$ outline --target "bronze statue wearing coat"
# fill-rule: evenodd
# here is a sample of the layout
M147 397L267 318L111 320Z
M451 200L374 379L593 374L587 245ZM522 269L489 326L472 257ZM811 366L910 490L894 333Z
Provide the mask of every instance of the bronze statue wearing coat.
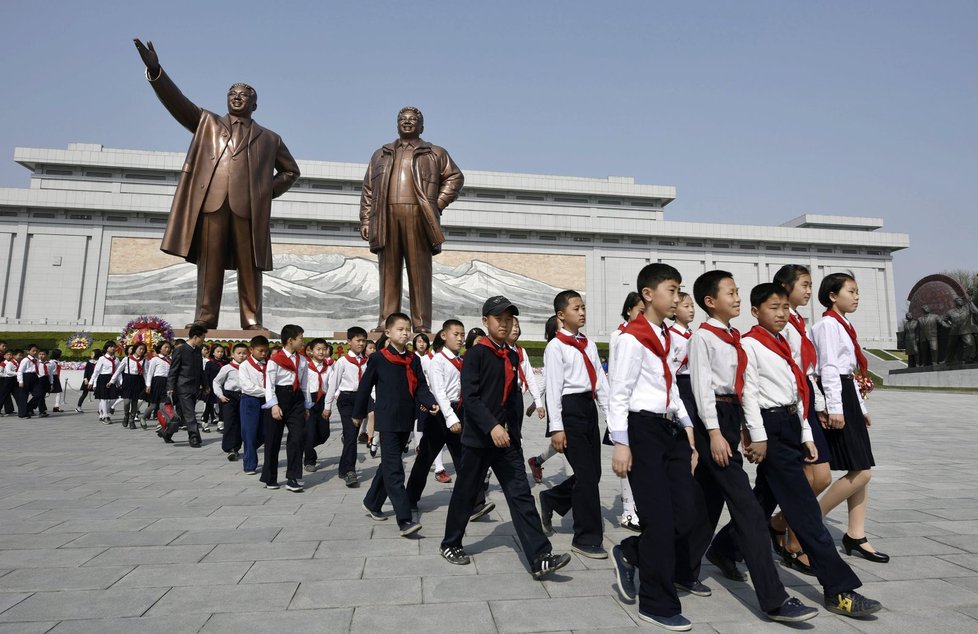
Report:
M369 242L371 251L378 254L380 281L380 308L378 329L382 329L387 315L401 311L402 267L407 267L411 316L415 332L431 332L432 308L432 256L440 252L445 239L440 220L442 211L458 197L464 181L462 173L445 150L419 138L423 128L423 115L416 107L406 107L399 112L397 122L399 139L380 148L372 156L363 181L360 211L361 237Z
M286 192L299 176L298 166L279 136L250 119L257 106L257 93L247 84L234 84L227 94L228 114L221 116L198 107L183 95L161 67L151 41L146 48L137 38L135 43L146 66L146 76L158 97L176 121L194 134L175 192L161 250L198 266L196 315L193 321L209 328L217 328L226 270L237 270L241 328L262 329L262 272L273 268L270 227L271 200Z

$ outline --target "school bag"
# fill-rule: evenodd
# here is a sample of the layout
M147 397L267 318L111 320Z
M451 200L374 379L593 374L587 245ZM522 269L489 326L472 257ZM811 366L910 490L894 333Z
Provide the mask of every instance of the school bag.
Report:
M162 436L171 424L177 426L175 409L172 403L168 401L161 404L160 408L157 414L157 419L161 428L157 435Z

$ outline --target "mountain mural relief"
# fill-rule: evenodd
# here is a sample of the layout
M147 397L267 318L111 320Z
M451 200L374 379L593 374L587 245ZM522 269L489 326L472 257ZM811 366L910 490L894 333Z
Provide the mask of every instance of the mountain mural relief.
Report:
M312 333L333 333L354 324L370 327L375 323L379 289L378 265L367 249L320 248L320 253L285 252L293 245L275 245L274 271L266 272L263 283L265 323L274 330L287 323L300 323ZM481 306L487 297L504 294L520 307L522 324L528 336L541 336L543 324L552 313L552 297L566 286L549 271L579 271L579 279L583 281L584 258L580 256L551 256L525 255L535 262L524 261L522 254L488 254L476 252L452 252L448 258L436 257L433 268L433 299L435 324L449 317L461 317L468 327L481 323ZM177 261L151 270L132 270L131 259L121 271L110 265L105 307L106 321L124 322L137 314L157 314L176 324L187 323L194 314L196 269L193 265ZM236 321L237 309L236 272L230 271L226 274L222 313L222 325ZM491 263L487 259L504 260L513 268L522 267L520 273ZM159 244L152 240L116 238L112 244L123 240ZM123 251L131 251L134 245L124 243L119 245ZM409 305L406 292L402 302L406 310ZM158 265L169 261L153 260ZM441 264L443 258L452 264Z

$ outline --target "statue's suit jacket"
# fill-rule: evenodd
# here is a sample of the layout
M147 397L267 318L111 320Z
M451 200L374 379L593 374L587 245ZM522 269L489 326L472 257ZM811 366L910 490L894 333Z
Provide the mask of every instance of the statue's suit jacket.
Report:
M175 119L194 134L178 182L161 248L165 252L196 263L197 255L192 248L195 230L212 182L217 186L240 190L226 192L232 203L236 200L250 201L250 210L243 212L232 207L235 214L244 215L250 211L252 230L251 248L256 266L261 270L273 270L270 228L271 200L287 191L299 176L299 167L278 135L252 121L246 149L238 148L234 153L234 161L230 160L231 121L227 115L221 116L198 107L182 94L162 68L159 77L149 80L159 99ZM230 171L230 177L226 182L214 177L222 158L229 162L221 167ZM225 262L225 269L234 269L230 251Z

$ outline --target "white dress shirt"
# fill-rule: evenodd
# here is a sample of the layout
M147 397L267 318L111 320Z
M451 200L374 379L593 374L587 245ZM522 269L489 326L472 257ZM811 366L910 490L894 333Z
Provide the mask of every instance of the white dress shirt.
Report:
M522 392L529 391L534 401L535 407L540 408L544 408L544 401L541 389L535 378L534 370L530 362L529 357L524 349L518 345L511 346L517 353L520 360L520 368L523 374L526 378L526 385L524 385L522 380L519 376L519 371L517 379ZM598 365L595 370L600 370Z
M696 402L699 417L707 430L719 429L719 422L716 409L716 395L736 395L736 377L738 356L735 347L719 339L715 334L704 328L698 328L691 337L688 348L691 387ZM748 421L748 430L753 441L762 442L767 438L763 425L752 424ZM731 330L727 325L712 317L705 322L725 330Z
M5 378L16 378L18 374L19 365L13 359L9 360L4 360L2 367L2 376Z
M110 382L115 384L121 386L123 382L123 375L134 375L142 377L144 368L144 361L140 360L135 360L128 356L119 362L116 369L111 378Z
M805 404L801 399L798 387L794 375L787 361L752 337L743 337L741 343L747 357L742 404L748 428L763 427L763 420L761 410L794 404L798 407L797 414L801 422L801 442L809 442L813 440L812 432L804 413ZM766 331L759 336L770 336L772 339L776 336Z
M362 356L355 355L351 352L347 352L344 356L335 363L328 378L325 409L332 410L333 403L340 393L357 391L362 373L366 371L366 364L359 368L353 359L363 360Z
M265 387L264 362L258 362L253 356L249 356L239 367L237 377L239 389L243 395L247 395L259 399L265 398Z
M569 394L592 393L592 385L580 350L555 338L547 344L544 354L544 362L547 370L545 376L547 408L549 419L549 432L563 431L562 408L562 396ZM588 340L585 352L593 365L596 375L596 402L607 418L608 413L609 391L608 379L602 369L596 346L592 340ZM568 336L575 337L567 330L561 327L560 332Z
M675 414L683 427L691 427L692 423L679 394L677 385L674 380L667 394L666 381L662 360L630 333L622 333L617 339L614 355L613 371L610 375L610 401L608 421L609 434L614 442L628 445L628 413L644 411L657 414ZM666 345L662 327L649 323L664 349ZM638 319L648 319L642 315Z
M609 337L608 368L609 381L612 374L616 346L618 338L621 336L623 327L627 325L627 322L623 322L616 329L612 331Z
M834 317L822 317L812 327L812 334L818 356L818 373L820 377L826 401L826 411L830 414L843 415L842 400L842 375L850 375L856 372L858 365L851 338L842 325ZM858 398L863 415L867 413L864 399Z
M219 399L225 398L225 392L240 392L240 387L238 381L239 367L235 360L223 366L212 382L212 389L215 396Z
M691 335L692 330L677 323L674 323L669 327L671 344L670 359L670 365L675 375L689 375L689 362L684 363L688 355L689 337L683 335Z
M36 374L40 377L45 375L45 365L35 358L30 356L26 356L21 360L16 374L18 383L23 385L24 381L24 374Z
M115 356L103 355L98 358L93 369L92 378L91 380L93 384L97 379L97 377L103 374L107 374L111 375L115 372L116 363Z
M168 378L170 363L170 357L165 357L158 355L151 358L144 363L144 377L146 386L151 387L153 378Z
M266 362L265 397L266 401L262 409L270 409L278 404L276 393L276 387L293 387L298 379L299 390L304 398L306 410L311 408L313 404L309 397L309 393L303 389L308 383L307 374L308 370L306 358L294 352L286 352L283 348L282 352L286 354L296 368L295 372L279 365L274 359L274 355L270 355Z
M307 382L304 388L309 395L309 398L314 404L317 400L317 395L322 392L325 401L329 377L335 364L330 365L325 358L322 363L318 363L310 357L307 369Z
M781 334L788 341L795 362L809 378L813 377L816 374L817 368L814 364L809 368L802 368L801 354L803 338L810 338L807 333L804 335L789 321ZM818 387L817 383L813 378L812 383L815 405L815 411L820 412L825 411L825 397ZM792 314L796 316L801 317L799 313L794 309L790 309Z
M424 374L426 379L426 382L429 381L429 366L431 362L433 357L428 355L430 353L422 354L416 352L415 355L419 357L419 360Z
M429 387L439 406L440 412L444 415L446 427L450 427L455 424L461 422L450 404L458 401L461 394L460 372L451 361L458 356L445 347L430 360L428 375Z

